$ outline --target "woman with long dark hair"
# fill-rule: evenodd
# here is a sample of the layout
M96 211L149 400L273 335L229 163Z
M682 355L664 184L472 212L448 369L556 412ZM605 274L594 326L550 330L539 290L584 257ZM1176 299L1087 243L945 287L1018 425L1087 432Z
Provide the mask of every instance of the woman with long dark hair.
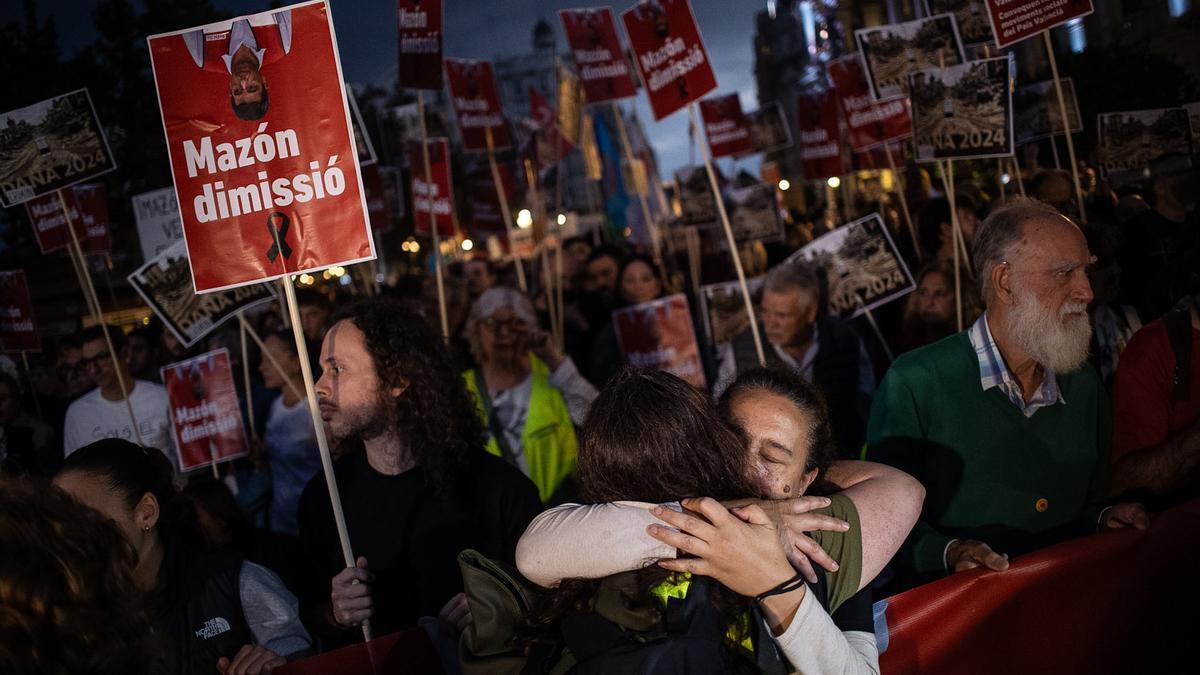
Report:
M756 494L778 501L730 500L730 493L708 493L726 502L684 500L683 507L699 510L707 520L678 514L679 504L625 503L566 505L544 513L530 526L518 549L518 567L532 582L551 587L568 577L599 577L655 563L667 569L710 575L728 586L754 569L770 570L751 550L737 516L774 527L778 535L775 544L815 590L803 598L788 630L772 633L794 667L805 672L822 672L831 668L853 672L877 671L877 654L871 632L870 593L863 590L890 559L919 514L924 491L913 478L889 468L862 462L835 462L827 412L818 390L793 373L760 369L745 372L725 391L719 414L743 432L745 444L722 449L743 458ZM655 408L624 409L619 414L657 428L662 422ZM830 572L817 574L808 559ZM679 550L698 557L676 559ZM654 516L658 517L682 531L664 527ZM821 606L835 615L833 625ZM647 440L644 451L658 448Z
M197 527L192 506L173 486L173 467L162 453L116 438L93 442L69 456L54 481L55 485L113 521L137 556L132 579L139 590L147 594L154 623L174 642L178 673L208 675L214 672L265 673L285 663L286 658L306 655L310 650L310 638L300 623L296 599L272 572L226 551L206 547Z

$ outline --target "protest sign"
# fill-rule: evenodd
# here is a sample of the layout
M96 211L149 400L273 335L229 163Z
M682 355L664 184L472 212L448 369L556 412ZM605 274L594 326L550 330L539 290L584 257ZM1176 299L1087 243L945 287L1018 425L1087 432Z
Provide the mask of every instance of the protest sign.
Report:
M699 99L717 87L716 78L688 0L642 0L621 15L634 55L635 61L656 120L660 120L690 103Z
M351 114L352 129L355 145L360 166L366 166L377 163L377 157L369 135L366 131L356 99L352 91L347 88L346 92L349 107Z
M986 0L923 0L926 16L949 13L954 15L962 42L967 47L971 47L992 42L993 36L988 11L986 5Z
M143 259L147 261L155 257L175 242L183 239L182 223L174 189L169 187L135 195L131 199L143 254Z
M5 351L41 351L41 345L27 280L23 270L0 271L0 346Z
M201 295L194 293L190 283L191 273L185 244L181 239L129 275L128 281L185 347L190 347L223 322L242 310L251 308L276 299L271 284L253 284Z
M906 97L900 96L877 101L871 97L869 85L863 71L861 56L854 54L829 62L828 71L835 86L835 92L848 130L850 146L858 153L912 136L912 124L909 101Z
M185 472L232 460L250 454L227 350L223 348L165 366L161 370L162 379L168 395L170 416L175 444L179 454L180 470Z
M905 295L916 289L916 284L879 214L872 214L825 234L794 253L782 264L792 264L802 261L815 265L823 270L828 286L828 310L847 320Z
M700 295L701 309L709 342L714 347L719 347L729 343L738 335L749 328L749 319L738 281L729 281L702 286ZM763 277L747 278L747 284L754 302L760 303Z
M0 114L0 205L10 207L101 175L117 167L87 90L80 89L24 107Z
M588 103L595 103L635 96L635 86L618 36L611 7L583 9L566 9L558 12Z
M735 240L739 243L758 241L771 241L783 239L783 226L776 197L776 185L760 183L727 191L726 201L729 211Z
M33 229L36 240L43 254L69 248L73 239L66 228L63 206L64 202L82 249L85 253L111 252L111 238L108 226L108 213L105 188L100 184L80 184L61 190L61 200L58 192L41 196L25 202L25 208Z
M749 123L742 110L738 93L725 95L701 100L699 106L712 156L717 157L744 155L754 150Z
M392 228L391 214L380 166L376 163L362 167L362 177L371 229L376 233L388 231Z
M443 34L444 15L443 0L397 0L397 18L399 39L398 84L402 88L429 90L441 90L443 86L442 73Z
M801 155L803 162L805 179L818 180L844 174L838 123L839 119L836 96L832 91L826 91L800 95L798 99L797 112Z
M1062 114L1057 98L1053 79L1019 86L1013 95L1015 141L1018 146L1037 140L1063 134ZM1078 133L1083 130L1081 117L1071 78L1063 78L1061 82L1065 101L1068 107L1068 115L1071 133Z
M338 52L327 2L320 0L147 38L195 290L201 294L335 265L346 265L375 258Z
M504 117L491 62L486 61L447 58L444 62L454 108L463 140L464 149L470 152L488 151L486 129L491 128L493 148L499 150L511 148L512 140Z
M1102 175L1116 183L1126 183L1144 180L1151 176L1151 162L1167 155L1178 155L1178 164L1184 168L1190 165L1192 153L1190 125L1188 111L1183 108L1157 109L1099 114L1098 119L1100 168Z
M913 72L964 63L966 59L953 14L940 14L935 16L902 23L856 30L855 34L872 95L877 100L908 94L908 75Z
M938 159L1004 157L1013 155L1012 73L1013 63L1010 55L974 61L941 69L923 70L909 75L916 156L917 161L934 161Z
M751 147L750 154L766 153L784 149L791 146L793 141L789 126L781 104L777 102L773 102L757 110L746 113L746 118L749 125L751 140Z
M697 388L703 389L706 382L700 358L699 348L694 332L687 297L681 293L614 311L612 316L619 347L627 364L634 367L662 370L672 373Z
M1093 12L1092 0L987 0L989 18L995 38L996 46L1001 49L1046 30L1053 28L1075 18L1085 16Z
M687 166L676 171L675 176L677 187L677 193L681 209L680 222L685 225L710 226L716 222L716 206L713 191L703 166Z
M1194 156L1200 156L1200 102L1184 104L1182 107L1188 112L1192 138L1192 151Z
M430 212L434 214L440 236L450 238L454 237L456 224L451 179L449 141L445 138L430 138L428 147L429 163L432 180L428 179L425 174L422 152L419 144L410 144L408 151L412 181L411 189L414 215L414 228L416 233L428 236L430 232Z

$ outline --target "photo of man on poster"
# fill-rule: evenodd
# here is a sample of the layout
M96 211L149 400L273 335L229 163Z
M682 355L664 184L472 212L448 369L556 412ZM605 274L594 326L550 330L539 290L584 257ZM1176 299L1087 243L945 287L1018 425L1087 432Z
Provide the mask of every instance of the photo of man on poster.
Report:
M257 120L265 116L269 107L269 93L267 80L260 70L263 65L278 60L291 51L292 43L291 10L271 14L264 18L262 24L252 24L250 18L243 18L233 21L228 30L218 32L192 31L181 35L197 67L207 70L224 71L229 74L229 86L230 104L236 116L242 120Z

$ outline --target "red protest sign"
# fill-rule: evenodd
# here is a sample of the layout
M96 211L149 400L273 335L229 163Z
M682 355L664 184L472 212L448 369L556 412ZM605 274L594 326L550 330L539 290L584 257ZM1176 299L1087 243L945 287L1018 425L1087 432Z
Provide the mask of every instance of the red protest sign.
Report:
M399 56L398 85L404 88L442 90L442 70L443 0L397 0L397 18L399 34Z
M705 379L686 295L675 294L660 299L615 311L612 315L620 349L628 365L666 370L700 389L705 388Z
M806 180L815 180L838 176L843 173L843 163L839 139L838 110L836 96L830 91L799 96L797 111L801 152Z
M739 96L735 93L700 101L699 106L711 152L713 158L750 153L753 149L753 142L749 121L742 111Z
M1001 49L1041 32L1058 26L1072 19L1088 15L1094 12L1091 0L987 0L988 12L997 47Z
M589 103L625 98L635 95L636 89L616 31L615 23L611 7L559 10L559 16Z
M621 15L656 120L660 120L716 88L716 78L688 0L643 0Z
M0 271L0 343L5 351L40 351L41 347L33 310L33 306L25 274L21 269L13 271Z
M71 243L71 236L66 227L63 209L63 201L82 249L86 253L111 251L111 238L108 227L108 213L105 187L101 184L84 184L61 189L62 201L57 191L25 202L26 212L32 225L35 237L42 253L46 254L69 247Z
M253 283L293 273L355 263L375 258L329 7L324 0L147 38L195 288L198 294Z
M371 164L362 167L362 175L369 217L372 229L375 233L391 230L390 212L379 164Z
M464 148L468 151L483 151L488 149L485 129L491 128L493 149L509 149L512 143L499 98L492 66L489 61L447 58L444 62L454 108L463 140Z
M456 223L453 205L453 197L451 179L449 141L445 138L433 138L428 140L428 151L431 180L425 175L423 154L419 143L410 143L408 148L409 164L412 174L411 188L414 218L414 229L417 234L430 235L430 212L434 214L437 224L439 235L443 237L454 237Z
M169 410L175 442L179 452L181 471L187 471L248 455L248 447L227 349L220 349L162 367L161 375L169 396Z
M911 136L913 132L909 101L906 97L900 96L877 101L872 98L859 55L853 54L830 62L828 67L843 116L847 124L851 146L857 153Z

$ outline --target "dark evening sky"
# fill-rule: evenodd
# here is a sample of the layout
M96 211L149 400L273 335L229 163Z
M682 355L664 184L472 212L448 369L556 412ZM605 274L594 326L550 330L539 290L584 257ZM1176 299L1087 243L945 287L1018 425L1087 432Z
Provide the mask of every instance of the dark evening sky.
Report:
M446 0L445 55L484 58L531 52L531 31L538 18L545 18L555 29L560 50L567 50L555 10L566 8L594 6L586 0ZM353 84L386 83L394 79L396 46L395 2L391 0L330 0L346 79ZM718 93L738 91L745 110L758 108L753 75L753 50L754 16L765 4L752 0L693 0L693 7L717 74ZM656 124L642 94L637 97L638 112L658 154L663 178L688 162L687 112L682 110ZM39 19L51 13L55 18L63 50L67 55L96 38L91 18L95 0L43 0L37 4ZM257 1L213 0L214 7L237 15L267 10L269 2ZM20 2L6 2L0 12L0 23L20 18ZM612 5L616 15L634 3L627 1ZM757 159L743 162L749 170L756 168Z

